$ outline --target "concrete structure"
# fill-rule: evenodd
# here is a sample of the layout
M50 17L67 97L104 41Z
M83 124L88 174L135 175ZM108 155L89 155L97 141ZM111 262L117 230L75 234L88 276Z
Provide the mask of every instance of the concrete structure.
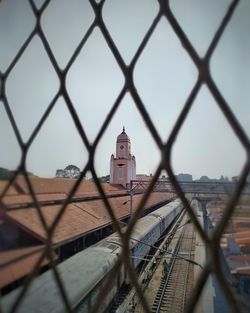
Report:
M120 184L125 187L132 180L136 179L136 163L135 156L131 154L131 143L129 138L125 131L125 126L122 132L117 138L116 145L116 155L112 154L110 162L110 184Z

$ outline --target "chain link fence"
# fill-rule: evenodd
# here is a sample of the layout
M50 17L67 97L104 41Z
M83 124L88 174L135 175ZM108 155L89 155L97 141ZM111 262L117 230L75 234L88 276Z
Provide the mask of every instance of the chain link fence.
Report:
M239 199L246 182L250 167L250 144L248 138L213 79L210 72L210 60L223 33L236 9L240 1L232 0L203 58L200 57L184 32L170 8L169 0L158 0L159 8L158 12L144 36L129 65L126 64L103 19L102 12L105 0L96 1L88 0L91 6L95 16L93 21L71 56L65 68L60 68L41 25L41 18L51 1L45 1L39 9L32 0L28 1L36 19L36 23L34 28L19 50L6 70L0 73L0 84L1 88L0 99L5 109L21 150L21 160L16 171L5 187L0 197L0 202L5 211L9 209L1 202L19 174L23 175L26 182L37 212L47 235L46 246L24 284L22 289L11 309L11 313L16 312L21 302L25 297L39 268L41 263L46 256L49 260L54 274L54 279L59 287L67 312L73 312L65 288L61 279L54 259L52 237L56 227L72 199L81 181L89 170L92 175L95 183L114 225L115 229L120 235L123 246L123 252L92 308L91 312L96 312L101 306L104 298L113 282L113 275L117 274L124 263L132 283L141 299L145 312L150 312L147 302L144 298L134 269L131 265L129 257L129 240L137 219L141 216L143 208L160 175L162 170L166 170L171 183L189 214L200 236L208 248L209 257L193 292L187 312L193 312L194 308L208 278L211 273L215 274L224 292L232 311L236 313L242 312L240 305L223 276L218 260L220 252L220 239ZM204 232L174 175L170 157L172 152L173 144L203 84L207 86L214 98L218 107L228 122L247 154L247 159L234 192L231 196L221 220L211 239ZM127 92L130 94L162 156L161 160L150 184L128 226L125 233L121 230L121 226L117 220L98 178L94 164L94 159L97 147L111 121ZM198 78L185 102L171 133L166 142L162 141L156 128L149 115L141 98L136 89L133 77L135 67L145 47L155 30L159 22L162 18L166 19L179 39L198 71ZM29 150L43 125L49 116L59 97L63 97L76 128L88 153L88 161L53 222L51 226L48 226L44 217L38 200L29 177L26 165L26 160ZM93 143L89 141L84 128L69 95L66 84L66 76L96 26L100 30L124 77L125 82L104 121ZM39 36L40 39L60 82L60 88L49 104L45 112L35 128L27 142L23 141L19 128L15 120L6 92L6 83L11 72L22 57L34 36Z

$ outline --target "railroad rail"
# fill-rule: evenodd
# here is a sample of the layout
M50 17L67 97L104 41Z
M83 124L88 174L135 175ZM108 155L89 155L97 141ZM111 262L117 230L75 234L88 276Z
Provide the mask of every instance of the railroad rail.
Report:
M183 226L182 220L186 215L185 211L183 210L173 223L170 228L165 235L164 235L153 245L151 250L147 256L142 262L140 269L138 273L138 281L140 284L142 289L146 290L149 282L160 263L162 258L162 254L164 253L165 249L173 239L177 230ZM128 290L128 285L123 286L109 307L104 313L122 312L120 313L128 312L132 304L137 305L140 301L134 288ZM186 219L185 223L190 223Z
M159 288L152 306L152 312L155 313L166 312L179 313L184 312L187 301L190 296L193 286L193 269L194 263L192 263L193 259L193 253L195 240L195 234L193 226L194 225L189 223L184 225L178 236L177 243L170 258L168 255L164 256L163 258L167 259L169 264L169 271L166 277L162 277ZM188 259L191 262L187 262Z

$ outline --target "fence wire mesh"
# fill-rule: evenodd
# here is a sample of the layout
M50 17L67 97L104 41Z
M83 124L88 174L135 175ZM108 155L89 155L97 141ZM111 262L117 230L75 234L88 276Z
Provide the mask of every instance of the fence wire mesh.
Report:
M130 262L129 245L129 240L136 222L141 215L143 208L159 177L162 170L166 170L171 183L189 214L199 234L208 247L209 257L193 292L187 312L193 312L208 277L211 273L215 274L234 313L242 312L242 308L222 275L221 266L218 261L220 250L220 239L239 199L249 174L250 166L250 146L249 139L214 81L210 71L210 60L222 35L237 7L239 0L232 0L206 52L204 57L200 57L178 22L170 7L169 1L158 0L159 8L158 12L144 36L130 63L126 64L105 23L102 12L106 0L97 1L89 0L90 4L95 16L93 21L71 56L65 68L61 69L48 41L41 24L41 18L46 11L50 2L45 0L39 10L33 0L28 1L36 20L35 26L5 71L0 73L0 99L5 109L21 150L21 160L15 173L7 184L0 197L1 206L6 210L10 209L2 201L10 188L20 174L24 176L33 202L47 236L46 245L34 267L31 271L11 309L11 313L17 312L20 303L24 299L41 264L45 257L49 259L55 280L58 286L67 312L73 311L53 256L53 247L52 238L56 227L71 202L80 183L87 172L91 173L98 190L104 202L116 230L120 235L123 245L123 252L92 308L90 312L96 312L102 305L102 301L113 283L113 275L117 274L122 265L125 265L132 283L141 299L145 312L151 312L144 297L135 272ZM222 218L212 237L209 238L200 225L181 187L175 177L171 162L171 156L173 145L202 85L206 85L216 102L218 107L228 122L247 154L247 159L236 187L228 203ZM94 160L97 146L118 109L126 93L130 94L137 108L161 154L161 160L151 182L129 224L125 233L121 230L121 226L117 220L103 188L98 179L94 164ZM133 76L136 65L145 47L162 18L166 19L181 42L183 47L196 67L199 75L168 138L166 142L162 141L156 127L147 111L139 93L136 89ZM26 163L27 156L31 147L39 132L48 118L60 96L64 99L75 126L88 153L88 161L79 178L75 183L66 200L63 204L52 224L48 225L41 209L41 205L38 200L28 174ZM82 49L96 27L100 30L123 75L125 82L103 123L93 143L90 142L72 101L67 90L66 79L68 73ZM6 83L12 71L23 55L25 50L35 36L39 37L60 82L60 88L49 104L45 112L27 141L24 141L14 117L6 91Z

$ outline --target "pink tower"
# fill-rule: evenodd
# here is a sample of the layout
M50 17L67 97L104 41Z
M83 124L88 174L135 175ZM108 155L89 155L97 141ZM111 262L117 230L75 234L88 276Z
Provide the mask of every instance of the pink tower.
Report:
M110 183L115 184L120 184L125 187L132 180L136 179L136 165L135 156L131 154L131 146L130 139L125 131L125 126L122 132L117 138L116 145L116 158L112 153L110 163Z

